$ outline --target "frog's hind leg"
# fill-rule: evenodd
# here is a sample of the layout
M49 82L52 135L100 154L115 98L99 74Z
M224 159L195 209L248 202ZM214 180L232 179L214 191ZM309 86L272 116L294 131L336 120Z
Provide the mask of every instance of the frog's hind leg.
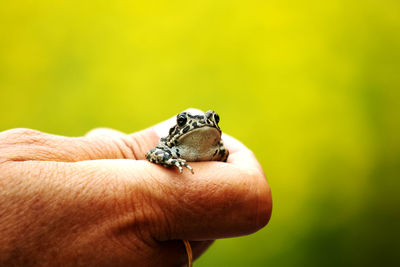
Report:
M154 148L147 152L146 157L150 162L162 165L166 167L171 167L176 166L179 170L181 174L183 171L183 166L187 168L191 171L192 174L194 174L193 168L186 163L186 160L178 158L173 157L172 153L168 151L158 148Z
M229 151L226 147L222 146L220 149L220 154L222 155L221 157L221 161L226 162L227 162L228 157L229 155Z
M221 139L218 148L215 152L213 157L215 158L213 160L225 162L227 161L229 155L229 151L224 145L222 140Z

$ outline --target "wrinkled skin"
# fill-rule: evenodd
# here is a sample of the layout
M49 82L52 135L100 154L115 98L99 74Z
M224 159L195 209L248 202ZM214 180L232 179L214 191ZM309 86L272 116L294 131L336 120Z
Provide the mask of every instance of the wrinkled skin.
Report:
M192 164L198 171L193 175L189 173L180 174L176 169L167 169L144 160L144 154L158 142L160 134L170 127L172 122L168 121L131 135L107 129L99 129L89 132L86 136L75 138L51 135L28 129L15 129L0 133L0 266L23 266L183 266L186 262L186 253L181 240L190 240L194 255L198 258L215 239L250 234L265 226L269 219L271 211L271 194L262 169L251 151L232 137L223 135L224 142L231 153L227 163L219 162L197 162Z

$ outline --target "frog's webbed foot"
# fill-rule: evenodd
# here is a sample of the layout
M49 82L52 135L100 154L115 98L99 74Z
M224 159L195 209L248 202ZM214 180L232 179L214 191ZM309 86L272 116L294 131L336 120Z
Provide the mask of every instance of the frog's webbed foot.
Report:
M172 167L176 166L179 170L180 173L184 172L182 167L186 167L190 170L193 175L194 173L193 168L189 165L188 165L184 159L176 158L173 157L171 152L158 148L154 148L147 152L146 157L150 162L162 165L168 167Z
M187 161L182 159L177 158L177 159L172 158L171 161L171 163L177 167L178 167L178 168L181 174L183 171L182 165L183 166L187 168L191 171L192 174L194 174L193 168L185 162Z

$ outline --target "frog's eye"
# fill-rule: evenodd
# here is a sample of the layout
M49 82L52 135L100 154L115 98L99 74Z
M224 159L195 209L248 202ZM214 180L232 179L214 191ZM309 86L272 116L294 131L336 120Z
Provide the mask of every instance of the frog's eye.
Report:
M218 124L220 119L218 114L214 112L214 119L217 124Z
M214 112L215 111L210 110L206 112L205 115L207 119L210 119L212 115Z
M186 124L187 120L186 113L182 113L178 114L177 118L177 122L178 126L182 126L181 127Z

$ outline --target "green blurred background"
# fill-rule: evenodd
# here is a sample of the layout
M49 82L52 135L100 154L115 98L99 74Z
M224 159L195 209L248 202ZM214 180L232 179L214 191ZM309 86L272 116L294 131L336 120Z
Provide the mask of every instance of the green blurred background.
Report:
M400 1L390 1L178 1L21 1L1 0L0 8L0 130L18 127L27 127L63 135L81 135L94 127L105 126L128 132L136 131L172 116L186 108L214 109L221 115L221 129L241 140L254 151L264 168L273 191L274 209L270 223L266 228L250 236L218 241L195 265L202 266L398 266L399 243L400 111Z

